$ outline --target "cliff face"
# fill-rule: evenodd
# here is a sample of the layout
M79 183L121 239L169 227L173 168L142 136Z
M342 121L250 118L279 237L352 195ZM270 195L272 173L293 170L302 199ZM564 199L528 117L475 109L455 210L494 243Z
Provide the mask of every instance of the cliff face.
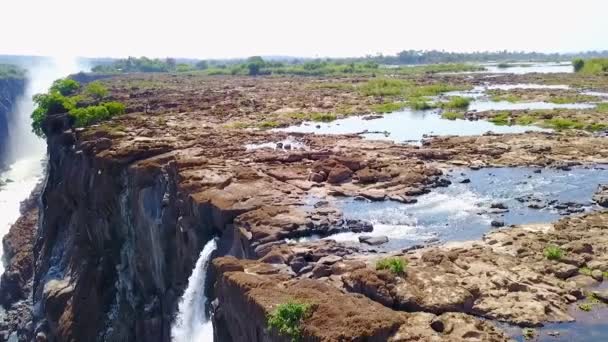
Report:
M199 212L185 199L178 196L175 167L170 158L156 157L168 151L164 146L133 151L125 158L105 158L97 154L111 143L106 138L79 144L66 125L65 118L58 117L48 122L49 163L45 189L41 198L43 209L35 248L34 319L36 333L51 340L66 341L124 341L129 340L152 341L169 341L171 317L201 248L212 234L201 220L195 219Z
M9 123L19 97L23 95L26 83L25 79L19 78L0 78L0 169L6 166L6 151L9 135Z

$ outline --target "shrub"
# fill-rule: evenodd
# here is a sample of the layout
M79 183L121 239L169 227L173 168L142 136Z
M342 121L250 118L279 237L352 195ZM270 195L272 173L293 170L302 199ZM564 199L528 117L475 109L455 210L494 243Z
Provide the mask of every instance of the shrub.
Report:
M442 114L442 118L445 119L449 120L464 119L464 113L460 112L443 112Z
M574 68L574 71L577 72L581 71L583 68L585 64L585 62L583 59L577 58L578 59L574 59L572 63Z
M69 113L74 119L74 125L77 127L83 127L100 122L106 120L110 119L112 116L106 107L102 106L88 106L88 107L72 109Z
M564 255L564 254L563 250L559 247L554 245L549 245L551 246L547 246L544 250L544 256L549 260L560 260Z
M100 100L107 96L108 92L108 90L102 83L98 81L94 81L86 85L85 89L85 93L90 96L94 99L96 100Z
M396 275L401 275L405 273L405 269L407 265L407 261L397 257L387 258L380 260L376 263L376 270L388 270Z
M51 87L51 92L57 92L62 95L65 96L73 95L80 87L80 85L77 81L67 78L59 79L54 81Z
M36 105L35 110L31 113L32 123L32 129L35 134L39 136L43 136L42 123L47 115L66 113L75 108L74 100L64 96L57 91L52 92L47 94L38 94L33 97L33 100Z
M255 56L247 59L247 67L249 71L249 75L254 76L259 75L261 70L264 66L265 64L264 60L260 57L259 56Z
M606 73L608 72L608 58L595 58L593 59L585 60L580 68L578 72L585 74L589 74L594 75ZM576 70L576 65L575 68Z
M514 66L508 63L500 63L496 66L500 69L504 69L513 67Z
M299 341L301 338L301 322L311 314L311 305L294 301L287 301L289 302L278 305L273 312L268 315L267 320L268 328L277 330L281 335L290 337L292 341Z
M117 115L124 114L125 110L125 105L122 103L113 101L111 102L107 102L100 104L103 106L107 109L110 115L113 116Z
M596 105L596 110L600 112L608 112L608 103L600 103Z
M443 108L456 109L461 109L466 108L468 107L470 103L470 99L463 97L455 96L457 97L451 97L449 101L441 104Z
M515 118L515 123L519 125L530 125L536 122L536 118L534 116L528 115L521 115L521 116Z

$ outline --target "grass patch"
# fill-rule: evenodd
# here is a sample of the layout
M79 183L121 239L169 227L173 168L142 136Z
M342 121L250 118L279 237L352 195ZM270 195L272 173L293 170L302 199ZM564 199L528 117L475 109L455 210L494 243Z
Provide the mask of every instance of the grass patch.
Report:
M411 86L405 90L405 96L408 98L415 98L429 96L436 96L443 93L451 91L462 90L466 90L468 87L457 86L441 83L436 84L416 86Z
M593 271L589 268L587 267L583 267L579 269L579 273L587 276L591 276L592 272Z
M608 113L608 103L598 103L595 109L600 112L604 113Z
M520 116L515 118L515 123L518 125L530 125L536 122L537 120L534 116L530 115L522 115Z
M464 119L464 113L460 112L443 112L441 116L443 119L452 120L460 119Z
M414 98L407 102L407 106L414 110L425 110L432 109L436 107L435 105L423 99L418 98Z
M264 121L258 124L258 128L263 129L268 129L277 128L281 126L281 125L278 121L272 120L267 120L269 121Z
M594 96L582 95L578 95L560 96L549 98L549 102L557 104L565 104L574 103L591 102L596 101L599 99L598 98Z
M570 119L560 118L551 118L553 119L545 120L544 122L544 126L558 130L573 129L583 129L585 128L585 124Z
M553 260L556 261L561 259L564 255L564 251L559 247L554 245L550 245L545 248L543 252L544 256L549 260Z
M371 106L371 110L374 112L379 113L388 113L398 111L402 109L406 106L406 104L401 102L388 102L386 103L378 104Z
M388 270L396 275L401 275L405 273L405 269L407 265L407 261L396 257L387 258L380 260L376 264L376 270Z
M463 97L458 96L454 97L451 97L449 101L441 104L442 108L453 109L466 109L470 104L470 100L471 99Z
M496 93L490 96L491 100L495 102L500 102L504 101L506 102L515 103L521 101L521 97L518 96L514 94L506 94L502 93L498 94Z
M608 130L608 124L602 123L591 123L586 126L585 129L592 132L604 131Z
M487 120L497 125L508 125L511 123L510 120L510 114L507 112L500 112Z
M289 302L278 305L273 312L270 313L267 318L268 328L277 330L281 335L290 337L292 342L301 340L301 322L310 315L312 307L310 304L303 303L295 301L287 301Z
M250 125L246 123L236 121L238 122L235 122L225 125L226 128L233 129L245 129L249 127Z
M362 94L368 96L395 96L404 94L406 89L412 86L412 83L402 80L380 78L382 79L376 79L370 80L365 83L359 88Z
M329 122L333 121L337 119L336 115L332 113L312 113L311 117L312 121L319 122Z

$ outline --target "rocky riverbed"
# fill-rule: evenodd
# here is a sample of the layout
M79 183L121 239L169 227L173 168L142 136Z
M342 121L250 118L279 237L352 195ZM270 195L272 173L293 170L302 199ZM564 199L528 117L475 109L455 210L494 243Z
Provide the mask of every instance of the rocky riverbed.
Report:
M375 106L396 98L364 95L349 86L368 82L365 77L328 79L292 77L245 78L134 74L102 79L110 88L110 98L126 102L128 114L85 129L71 129L66 115L55 115L46 122L49 156L46 184L40 197L40 215L28 209L6 239L7 251L34 243L33 254L12 252L7 279L2 278L2 287L13 286L11 296L27 304L28 286L32 286L33 321L18 323L22 340L31 335L42 341L127 340L169 341L178 303L204 244L216 236L219 243L210 270L207 293L212 302L214 332L218 341L281 341L289 339L267 326L266 316L278 305L294 299L311 305L311 312L300 325L304 340L439 341L505 341L522 335L522 328L536 328L548 323L573 321L569 308L593 300L593 307L602 305L603 292L592 295L593 288L602 282L608 271L608 214L596 206L605 204L605 190L587 199L581 214L575 204L559 209L554 201L546 210L574 208L559 220L506 227L488 222L487 232L474 241L423 241L407 248L381 249L382 241L335 241L331 236L347 233L366 235L377 229L371 221L351 216L339 204L341 200L394 204L404 211L422 196L466 180L452 176L456 168L465 173L490 167L509 167L562 172L576 168L594 168L608 162L608 139L580 130L428 137L419 146L366 138L358 134L329 135L275 131L269 121L285 127L303 122L301 113L331 112L343 117L374 112ZM533 75L501 75L490 80L501 84L556 83L604 90L606 80L561 74ZM488 82L486 75L420 75L408 80L422 86L440 82L470 87ZM376 268L376 262L389 257L402 259L408 266L398 274ZM549 261L545 252L549 246L560 249L562 255ZM527 203L541 197L549 203L557 195L531 193ZM19 266L29 258L34 261L33 273ZM509 210L499 203L487 203L488 210ZM518 327L515 334L501 324ZM7 304L14 313L21 306ZM6 331L15 329L8 320Z

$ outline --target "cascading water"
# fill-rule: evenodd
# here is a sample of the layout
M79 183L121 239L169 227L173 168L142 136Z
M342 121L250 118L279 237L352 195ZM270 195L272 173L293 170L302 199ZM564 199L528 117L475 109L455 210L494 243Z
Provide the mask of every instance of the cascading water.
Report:
M213 341L213 328L210 319L206 313L207 299L205 295L205 285L208 266L213 252L217 247L216 241L212 238L204 247L200 254L194 269L189 279L187 287L179 304L178 313L175 324L172 329L172 339L176 342L205 341Z
M4 236L8 231L10 227L20 216L20 203L27 198L42 176L44 167L43 162L46 151L44 140L33 134L31 128L30 115L34 108L32 98L34 94L46 92L54 80L79 71L78 67L74 59L53 59L39 65L28 67L28 84L25 93L19 101L9 123L9 140L7 160L14 161L5 172L0 173L0 180L7 182L4 186L0 187L0 236ZM0 274L4 273L4 265L0 262ZM4 253L0 243L0 254Z

